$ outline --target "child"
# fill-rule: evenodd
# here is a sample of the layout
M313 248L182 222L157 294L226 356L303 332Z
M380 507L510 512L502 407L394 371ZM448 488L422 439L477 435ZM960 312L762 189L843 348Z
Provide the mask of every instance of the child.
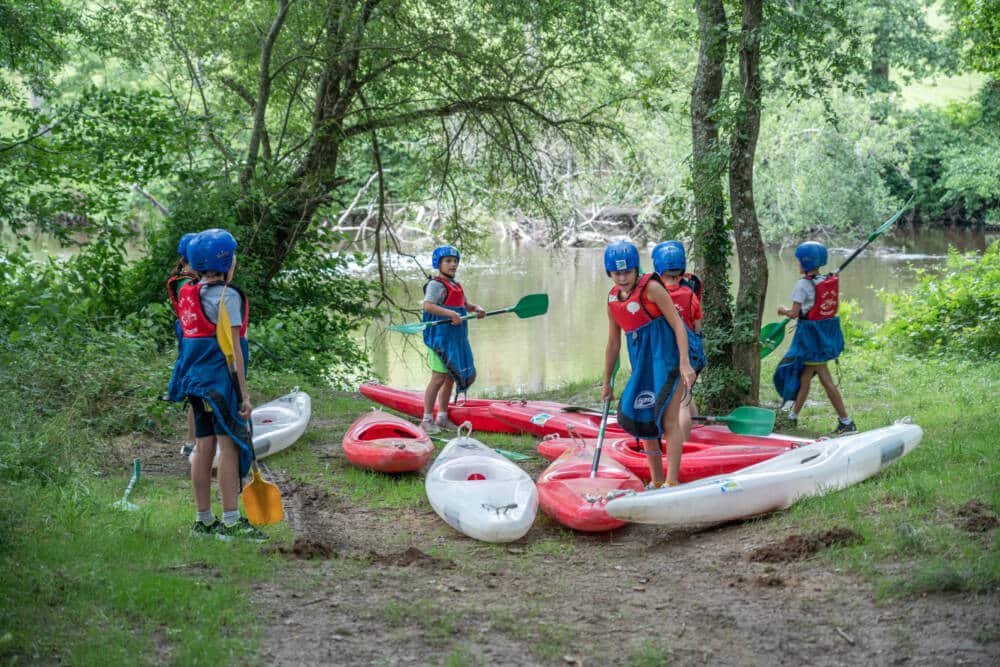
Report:
M680 405L697 379L687 354L688 344L686 329L667 291L653 273L640 276L638 249L629 242L621 241L608 246L605 252L605 269L615 284L608 296L609 335L607 341L602 399L614 398L610 380L620 352L622 331L626 334L632 373L619 401L618 422L627 431L642 441L651 471L652 487L657 488L664 484L660 438L666 434L668 463L666 484L676 486L684 437L679 421Z
M180 289L186 284L197 281L197 276L190 267L187 257L187 248L191 241L195 238L196 234L192 233L186 233L180 238L177 248L179 257L167 281L168 294L175 314L179 317L177 300ZM182 452L193 449L195 440L194 429L194 418L192 409L188 404L187 415L187 432ZM175 335L178 345L178 360L175 364L175 370L179 364L181 352L182 333L179 319L175 319L174 325Z
M439 433L441 429L454 430L458 428L447 416L447 408L453 387L457 386L457 392L465 392L475 379L476 375L471 348L469 344L467 322L461 318L470 310L475 312L478 318L485 317L485 311L479 306L468 301L461 285L454 280L460 260L460 252L452 246L440 246L434 249L432 256L432 267L438 270L438 275L430 279L424 286L423 321L428 322L450 320L450 324L424 327L424 342L428 348L427 361L431 371L431 377L425 391L424 402L424 414L420 425L427 434ZM433 421L433 410L436 401L438 405L437 421Z
M688 347L690 362L696 374L700 374L706 363L701 337L702 311L699 297L685 278L686 258L683 246L680 242L673 240L657 244L651 253L654 269L669 294L678 313L687 329ZM689 400L688 410L680 409L680 424L686 441L690 434L693 416L697 415L697 410L693 400Z
M794 405L787 417L794 425L808 395L813 376L818 375L830 401L838 414L839 420L834 434L854 433L858 428L848 414L841 395L832 378L826 362L837 358L844 348L844 339L836 312L838 303L836 275L828 277L818 276L818 271L827 261L827 250L821 243L807 242L798 246L795 252L803 277L798 280L792 292L793 307L778 306L777 314L797 320L797 327L789 350L774 373L774 384L785 401L794 398Z
M180 367L171 382L170 396L187 396L194 414L196 446L192 460L191 475L197 511L192 536L214 536L224 540L236 538L264 541L269 537L240 516L238 503L241 481L248 473L253 457L249 419L252 411L246 380L248 301L240 289L230 284L236 265L236 240L226 230L210 229L200 233L188 246L188 256L200 279L179 289L178 310L183 335ZM225 307L230 322L235 361L234 378L216 338L216 325L221 307ZM219 450L218 479L223 511L221 522L216 520L211 509L211 481L212 467L217 445Z

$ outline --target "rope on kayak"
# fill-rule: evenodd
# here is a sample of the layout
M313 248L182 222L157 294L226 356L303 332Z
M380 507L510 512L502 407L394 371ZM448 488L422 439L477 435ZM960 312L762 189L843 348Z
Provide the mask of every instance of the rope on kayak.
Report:
M488 511L494 511L498 516L502 514L506 515L509 510L516 509L519 505L516 503L511 503L506 505L498 506L493 505L486 503L482 503L482 508Z

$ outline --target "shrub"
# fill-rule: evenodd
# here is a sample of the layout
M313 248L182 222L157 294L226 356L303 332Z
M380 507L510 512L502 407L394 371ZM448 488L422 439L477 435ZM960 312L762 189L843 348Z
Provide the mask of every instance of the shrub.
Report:
M885 344L898 345L922 355L958 354L994 358L1000 356L1000 240L990 245L980 258L975 253L963 254L951 249L943 274L939 275L923 272L917 285L909 291L897 294L882 292L882 297L893 309L879 336Z

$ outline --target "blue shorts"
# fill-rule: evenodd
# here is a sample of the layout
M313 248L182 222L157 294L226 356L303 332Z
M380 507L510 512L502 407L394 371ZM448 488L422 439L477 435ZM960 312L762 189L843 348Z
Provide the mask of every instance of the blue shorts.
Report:
M227 435L226 431L217 421L216 414L211 408L209 404L202 398L197 396L187 396L192 409L194 419L195 435L196 438L202 438L217 435Z

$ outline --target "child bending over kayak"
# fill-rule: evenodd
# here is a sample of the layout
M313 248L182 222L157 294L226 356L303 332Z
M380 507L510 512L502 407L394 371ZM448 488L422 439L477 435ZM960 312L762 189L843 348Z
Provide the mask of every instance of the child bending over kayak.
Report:
M176 318L174 324L175 335L178 345L178 363L180 358L182 337L178 306L178 297L180 289L185 285L197 281L197 275L191 268L187 258L187 249L191 241L197 235L193 233L186 233L180 238L177 248L179 257L167 281L167 290ZM188 404L186 413L187 417L187 431L184 444L185 449L194 447L195 436L194 429L194 416L190 405Z
M702 311L699 297L692 288L693 283L689 283L685 278L686 262L684 247L679 241L669 240L655 246L651 254L654 270L658 274L686 328L690 363L696 374L700 374L706 363L701 337ZM697 415L697 409L691 396L689 396L687 410L682 406L679 417L685 441L690 435L693 417Z
M248 301L240 289L230 284L235 270L237 242L228 231L210 228L198 234L188 245L188 257L200 280L180 288L178 299L178 314L182 329L181 351L170 387L172 401L186 395L194 414L196 444L191 466L191 477L196 507L196 520L190 532L195 536L213 536L225 540L236 538L264 541L269 538L240 515L238 503L242 479L248 474L253 458L250 424L252 407L246 381ZM235 378L231 376L227 361L216 337L216 328L223 307L230 323L235 363ZM219 452L218 481L223 510L221 522L215 519L211 505L211 477L216 448Z
M442 429L455 431L458 427L448 419L447 408L453 389L464 394L477 377L468 336L467 322L462 317L472 310L480 318L485 317L485 310L467 300L463 288L455 279L460 260L460 252L452 246L439 246L432 251L432 267L438 270L438 275L431 278L424 286L423 322L450 321L446 324L424 327L424 343L428 347L427 362L432 374L424 393L424 414L420 426L428 434L438 433ZM432 418L435 402L439 405L437 419Z
M697 378L690 362L686 329L669 294L655 274L640 275L638 250L632 243L622 241L607 246L605 253L605 269L615 283L608 296L609 333L606 348L602 399L612 398L611 377L620 352L622 331L625 335L633 373L620 397L617 420L620 426L642 441L650 468L653 488L661 487L664 481L660 440L666 435L668 463L666 483L676 486L684 438L679 419L681 405Z
M828 369L827 362L838 358L845 345L839 319L836 315L839 300L836 275L826 277L818 275L819 270L827 261L827 248L818 242L807 242L798 246L795 252L802 276L797 282L791 295L792 307L778 306L778 315L798 320L791 346L774 373L775 387L784 400L795 400L787 418L795 424L808 395L813 376L818 376L839 418L834 434L854 432L858 429L847 411L841 395Z

